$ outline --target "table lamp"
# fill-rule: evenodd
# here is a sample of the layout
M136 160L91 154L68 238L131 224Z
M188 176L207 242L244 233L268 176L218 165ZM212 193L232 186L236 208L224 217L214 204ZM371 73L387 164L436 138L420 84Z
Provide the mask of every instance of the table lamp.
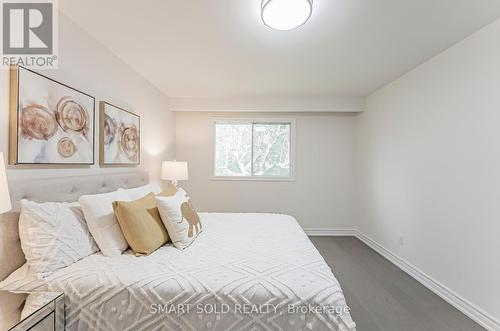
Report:
M162 163L161 178L163 180L170 180L173 186L177 189L178 181L183 180L188 180L188 167L187 162L171 161L165 161Z
M10 210L11 208L11 204L8 185L7 180L6 172L5 168L4 157L2 152L0 152L0 214L4 213Z

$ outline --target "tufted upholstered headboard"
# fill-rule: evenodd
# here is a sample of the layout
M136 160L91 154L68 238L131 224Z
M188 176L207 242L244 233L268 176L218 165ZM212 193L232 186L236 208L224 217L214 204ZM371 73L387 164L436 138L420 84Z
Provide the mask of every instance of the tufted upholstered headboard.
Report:
M26 199L37 202L73 202L78 200L80 196L87 194L94 194L110 192L122 188L132 188L141 186L149 183L149 174L146 172L128 172L130 173L54 178L35 180L23 180L9 181L9 186L12 203L12 211L6 214L0 215L0 281L5 279L7 276L25 263L25 258L21 248L18 229L20 202L22 199Z

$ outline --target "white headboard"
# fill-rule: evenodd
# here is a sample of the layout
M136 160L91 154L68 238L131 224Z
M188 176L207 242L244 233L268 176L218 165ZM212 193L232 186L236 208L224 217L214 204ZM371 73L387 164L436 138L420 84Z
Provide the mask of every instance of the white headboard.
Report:
M149 183L149 174L146 172L130 172L128 173L54 178L35 180L23 180L9 181L9 186L11 197L13 210L7 214L0 215L0 281L5 279L7 276L25 263L25 258L21 248L18 229L20 201L23 199L39 202L73 202L78 200L80 196L87 194L93 194L110 192L116 190L121 187L126 188L138 187Z

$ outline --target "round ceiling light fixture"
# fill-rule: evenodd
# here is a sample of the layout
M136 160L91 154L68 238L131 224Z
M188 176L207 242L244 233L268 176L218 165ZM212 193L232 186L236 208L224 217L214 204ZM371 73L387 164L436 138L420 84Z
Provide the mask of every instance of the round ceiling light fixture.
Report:
M307 22L312 13L313 0L263 0L261 7L261 16L265 25L273 29L283 31L291 30L301 26Z

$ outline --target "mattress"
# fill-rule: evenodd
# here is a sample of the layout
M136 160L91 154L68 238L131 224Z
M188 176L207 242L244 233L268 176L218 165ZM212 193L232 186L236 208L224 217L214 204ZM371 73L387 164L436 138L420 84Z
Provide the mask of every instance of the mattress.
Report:
M39 280L27 274L9 285L3 284L4 289L38 291L60 291L65 293L66 330L278 330L355 330L355 324L351 318L341 287L329 267L293 217L274 214L243 214L199 213L204 230L189 247L182 251L167 244L147 257L136 257L129 251L120 256L106 257L99 253L90 256Z

